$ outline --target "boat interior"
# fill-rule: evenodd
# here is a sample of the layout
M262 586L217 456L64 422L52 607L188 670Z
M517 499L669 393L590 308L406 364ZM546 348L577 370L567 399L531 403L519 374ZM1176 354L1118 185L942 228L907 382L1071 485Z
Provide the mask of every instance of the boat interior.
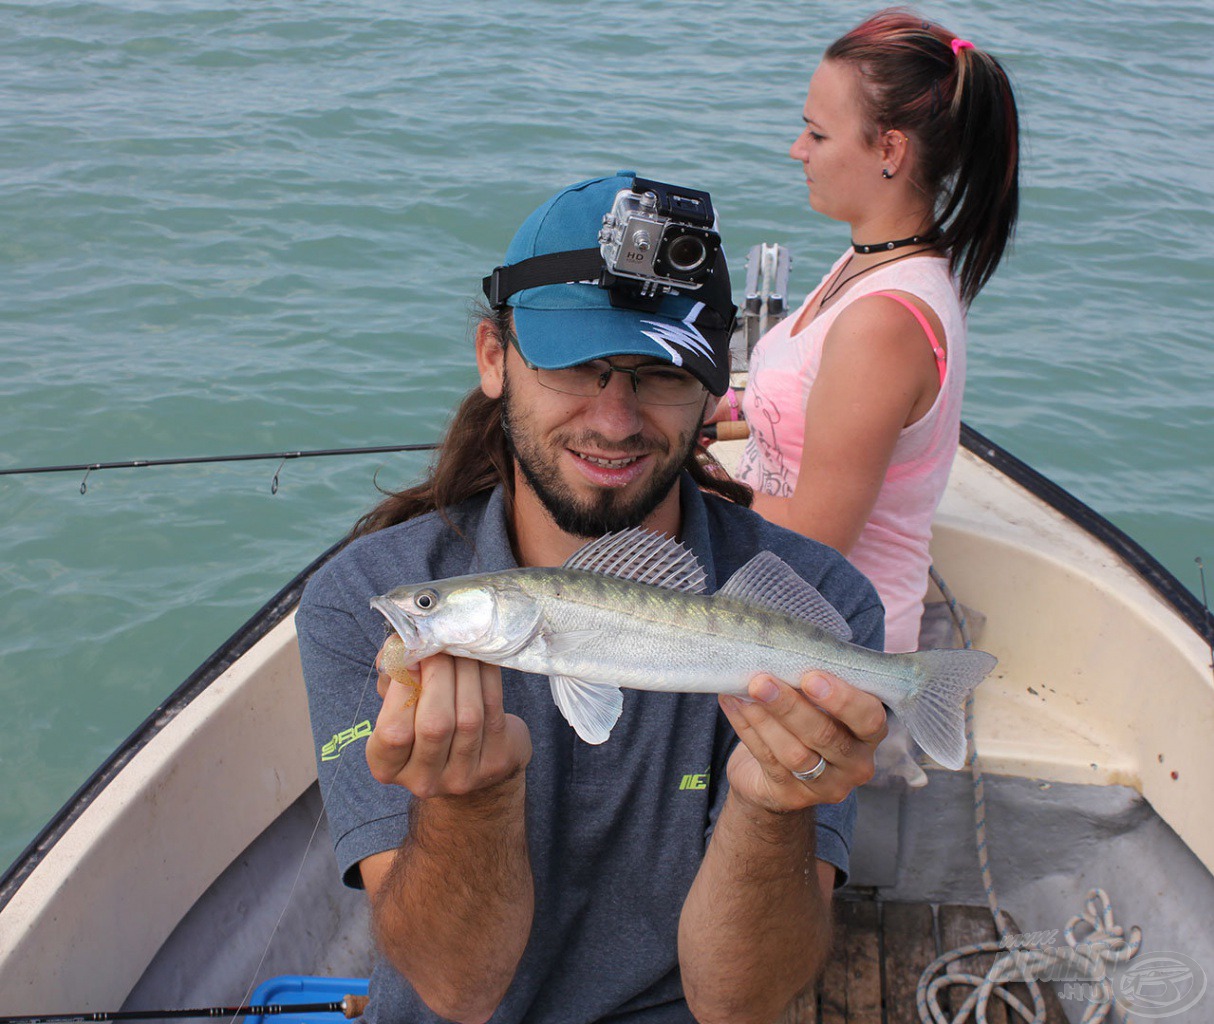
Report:
M975 645L995 652L1001 662L974 702L974 730L984 795L985 842L995 899L1019 934L1038 934L1060 945L1069 920L1082 914L1093 888L1108 892L1117 927L1142 929L1141 952L1179 952L1214 970L1214 882L1209 869L1214 847L1200 782L1214 769L1195 723L1214 724L1209 653L1192 631L1163 640L1164 604L1064 516L1043 517L1041 506L972 454L965 455L938 520L934 561L950 597L957 595ZM912 786L893 774L862 790L851 876L838 897L836 956L818 993L803 999L789 1021L910 1021L919 977L933 957L979 938L998 941L978 856L973 774L926 767L926 785ZM243 997L252 984L281 972L365 976L372 954L365 901L338 883L314 782L223 872L175 930L126 999L128 1006L176 1006ZM1045 985L1054 1019L1080 1020L1092 988L1078 980ZM961 632L938 590L928 619L938 646L961 645ZM1209 1020L1205 1001L1168 1019ZM197 949L217 951L200 972ZM861 983L862 967L881 984ZM840 988L831 977L855 980Z

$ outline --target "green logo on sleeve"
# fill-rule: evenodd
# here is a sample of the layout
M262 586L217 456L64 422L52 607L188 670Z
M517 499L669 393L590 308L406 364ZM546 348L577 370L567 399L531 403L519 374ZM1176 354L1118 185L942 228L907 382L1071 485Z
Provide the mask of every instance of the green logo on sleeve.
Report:
M331 740L322 747L321 756L321 761L330 761L338 759L347 746L359 739L369 737L372 732L372 724L368 719L333 736Z
M710 776L709 772L704 773L688 774L683 775L678 788L681 790L706 790L709 784Z

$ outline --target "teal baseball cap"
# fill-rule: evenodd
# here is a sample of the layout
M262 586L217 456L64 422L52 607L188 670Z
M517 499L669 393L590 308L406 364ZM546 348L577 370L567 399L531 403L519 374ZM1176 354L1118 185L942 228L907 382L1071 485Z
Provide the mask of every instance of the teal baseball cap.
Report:
M619 194L640 181L634 171L619 171L613 176L590 179L566 187L534 211L518 229L506 252L505 262L483 281L491 305L512 308L519 349L529 364L545 369L559 369L615 355L651 356L684 368L698 378L715 395L723 394L729 386L730 340L736 315L724 253L718 248L710 255L709 268L696 288L682 287L646 295L634 280L611 274L600 249L600 231ZM711 212L708 193L685 191L703 198Z

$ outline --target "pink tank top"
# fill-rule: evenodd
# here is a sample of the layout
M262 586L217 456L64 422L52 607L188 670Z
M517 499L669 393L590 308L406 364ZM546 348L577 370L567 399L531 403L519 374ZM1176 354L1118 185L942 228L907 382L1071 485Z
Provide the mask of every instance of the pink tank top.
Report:
M793 327L804 310L847 259L844 254L800 308L762 337L752 353L743 407L751 432L738 469L738 477L758 491L785 498L793 495L803 450L806 404L819 368L825 337L838 314L857 298L883 291L902 291L918 297L941 318L947 350L940 393L925 416L901 431L874 508L848 559L873 582L886 608L886 651L896 652L916 650L930 563L931 521L945 489L958 442L965 373L966 319L956 285L944 257L913 257L870 272L831 307L794 335Z

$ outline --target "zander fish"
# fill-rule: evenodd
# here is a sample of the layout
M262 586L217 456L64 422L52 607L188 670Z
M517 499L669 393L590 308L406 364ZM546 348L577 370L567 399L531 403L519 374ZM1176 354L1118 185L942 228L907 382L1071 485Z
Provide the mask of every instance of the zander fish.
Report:
M404 586L371 600L404 643L396 659L408 664L440 651L549 677L553 699L581 739L592 744L604 743L623 710L621 687L657 691L746 695L748 682L761 672L795 683L808 670L823 669L879 698L900 717L925 752L946 768L958 769L965 763L964 699L997 663L993 655L975 650L937 650L890 655L855 645L847 622L818 592L772 552L762 552L745 564L713 595L705 594L705 574L694 554L675 541L639 528L601 537L580 549L561 568L524 568Z

